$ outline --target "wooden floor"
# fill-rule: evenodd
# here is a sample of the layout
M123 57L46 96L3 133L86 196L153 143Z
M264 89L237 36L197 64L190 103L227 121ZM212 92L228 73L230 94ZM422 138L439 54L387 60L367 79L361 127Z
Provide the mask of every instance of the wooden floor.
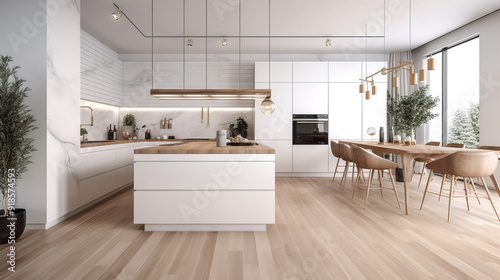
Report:
M17 243L17 273L7 271L6 255L8 246L2 244L0 254L0 279L233 279L500 279L500 223L494 215L490 204L484 199L480 205L473 199L471 203L471 211L467 212L464 200L454 200L451 224L446 223L447 199L437 202L437 197L429 196L422 211L418 210L424 188L416 189L416 179L411 184L410 216L405 216L402 209L398 209L393 192L384 190L384 200L376 189L371 192L367 210L363 210L364 192L359 190L351 200L352 186L350 179L344 191L340 191L337 179L333 185L330 178L276 178L276 225L267 225L267 232L144 232L141 225L133 225L133 189L127 189L92 209L65 221L46 231L27 231ZM403 198L402 184L398 183L399 196ZM496 205L500 208L500 198L495 194Z

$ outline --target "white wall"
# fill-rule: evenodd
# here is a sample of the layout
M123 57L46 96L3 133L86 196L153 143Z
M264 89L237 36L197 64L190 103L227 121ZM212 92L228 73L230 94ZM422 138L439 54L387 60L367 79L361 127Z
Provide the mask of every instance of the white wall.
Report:
M498 120L500 120L500 110L498 110L500 103L500 72L498 68L500 61L500 37L498 31L500 24L500 10L434 40L414 50L413 55L414 59L420 58L431 52L453 44L469 37L479 34L480 42L480 127L480 144L500 146L500 129L498 129ZM497 177L500 177L500 168L497 172Z
M16 207L27 208L27 222L31 224L45 224L46 220L47 194L46 184L47 180L46 168L47 156L46 150L47 138L47 116L47 81L46 77L47 71L47 28L43 23L35 25L32 20L35 14L41 22L47 17L42 8L45 7L45 2L36 0L23 0L21 1L3 1L0 10L0 38L0 55L11 55L14 61L11 66L17 65L21 67L18 72L19 76L26 80L25 86L32 88L25 100L36 120L35 125L39 128L29 135L35 139L34 146L38 151L32 153L32 161L22 179L17 182L17 196ZM41 2L42 6L37 5Z
M79 142L78 133L79 118L78 109L79 104L80 64L79 56L80 42L79 34L80 26L79 1L64 0L24 0L3 2L0 17L1 33L3 38L16 36L18 44L4 40L0 40L0 54L14 56L14 64L23 67L19 73L27 81L26 85L32 89L27 98L27 103L35 116L38 129L30 135L35 139L35 147L38 151L33 153L32 164L28 166L28 170L18 182L18 194L16 206L26 208L28 228L46 228L50 222L67 213L71 200L71 190L77 186L73 177L71 165L78 157Z
M81 29L81 99L91 100L107 104L118 106L122 106L122 61L118 58L118 54Z

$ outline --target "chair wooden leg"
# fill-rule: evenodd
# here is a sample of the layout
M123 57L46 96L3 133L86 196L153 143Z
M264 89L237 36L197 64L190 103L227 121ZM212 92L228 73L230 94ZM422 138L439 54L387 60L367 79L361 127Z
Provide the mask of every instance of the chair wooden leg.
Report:
M359 172L362 172L362 169L358 167L358 173L356 181L353 189L352 198L354 198L354 196L358 186L359 186L360 176Z
M466 182L466 178L464 177L463 179L464 187L466 202L467 206L467 210L470 211L469 198L469 194Z
M431 170L429 174L428 180L427 181L426 188L425 188L421 204L420 210L422 210L423 204L429 187L431 179L433 174L433 170Z
M488 198L489 199L494 211L496 215L498 220L500 221L500 218L495 207L490 195L488 188L484 179L484 178L481 177L481 180L483 184L485 187L485 188Z
M347 161L346 164L343 175L341 182L341 190L343 191L344 189L345 183L348 175L349 163L351 163Z
M398 206L401 210L401 207L397 191L395 186L395 182L391 171L389 168L388 173L389 173L394 192L398 203Z
M370 169L369 174L367 189L365 201L365 204L364 209L368 208L367 207L369 192L370 191L371 183L373 178L374 170L372 169Z
M475 195L479 205L481 204L480 200L477 193L477 190L474 183L472 178L467 178L469 179Z
M445 174L443 174L443 178L441 184L439 196L438 200L439 202L441 198L444 185L445 179L447 175Z
M425 169L425 161L423 164L423 167L421 172L420 179L418 184L418 188L419 188L422 180Z
M356 165L353 161L352 163L353 164L352 169L352 178L351 180L353 183L354 179L354 170Z
M449 201L448 210L448 223L450 222L451 210L451 204L453 196L454 190L455 177L456 176L452 175L450 185Z
M381 172L379 169L378 172L379 186L380 188L381 196L383 199L383 188L381 180Z
M334 184L335 178L339 164L340 158L338 158L334 173L332 180L332 184L333 182Z
M412 171L411 176L413 179L414 173L414 171L416 167L416 162L414 159L413 163L413 167L411 171Z

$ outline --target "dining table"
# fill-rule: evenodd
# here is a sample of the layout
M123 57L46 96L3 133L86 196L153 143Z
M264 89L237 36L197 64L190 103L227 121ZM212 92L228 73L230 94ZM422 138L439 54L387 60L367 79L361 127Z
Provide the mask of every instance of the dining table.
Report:
M351 145L355 145L365 149L370 149L373 153L382 157L386 153L395 154L400 156L402 165L405 203L405 214L408 215L409 213L408 205L409 201L409 194L408 187L412 179L413 172L412 171L413 166L412 161L417 158L436 158L464 150L464 148L459 148L425 145L407 145L392 143L386 143L367 141L340 141L341 143L345 143ZM494 175L491 175L490 178L494 185L500 197L500 188ZM493 151L497 156L500 160L500 151ZM468 151L473 150L482 151L486 150L472 149L467 149Z

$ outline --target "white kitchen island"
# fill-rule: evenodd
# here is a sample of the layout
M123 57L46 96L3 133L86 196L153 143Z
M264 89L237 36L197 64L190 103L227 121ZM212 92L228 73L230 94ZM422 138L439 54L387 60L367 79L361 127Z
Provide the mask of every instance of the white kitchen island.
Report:
M134 159L134 224L145 224L145 231L266 231L266 224L275 224L275 150L265 145L216 147L215 142L189 142L180 145L151 147L135 150Z

